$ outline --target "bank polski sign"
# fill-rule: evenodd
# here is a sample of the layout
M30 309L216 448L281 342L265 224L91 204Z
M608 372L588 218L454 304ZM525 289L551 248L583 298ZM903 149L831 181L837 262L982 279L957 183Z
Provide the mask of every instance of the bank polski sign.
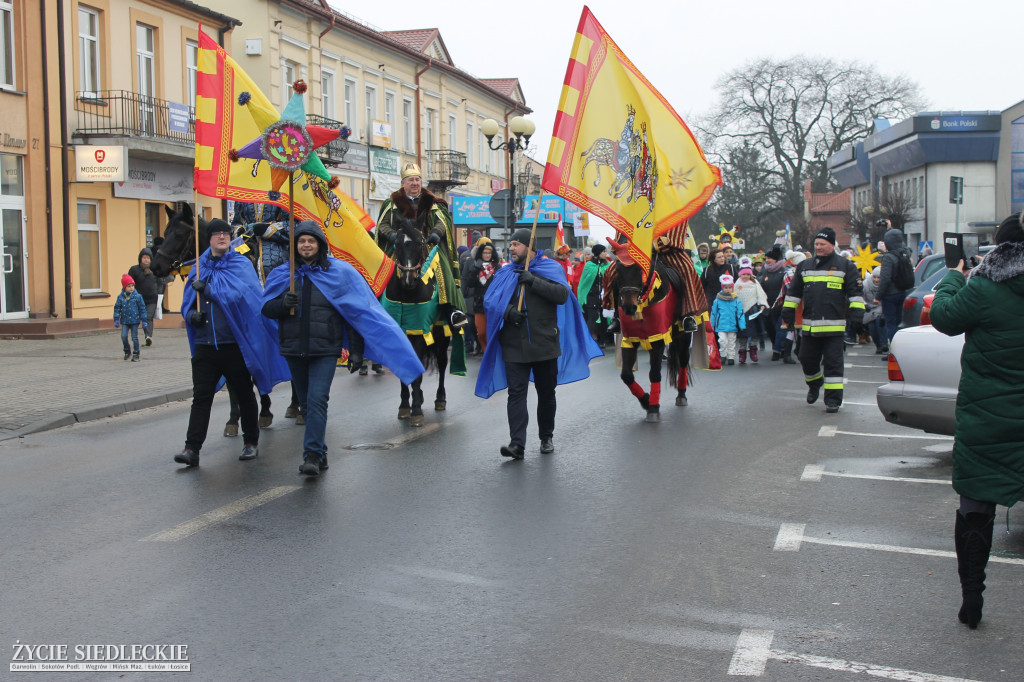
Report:
M126 148L121 146L77 145L75 149L76 169L76 178L78 182L124 182L126 178Z

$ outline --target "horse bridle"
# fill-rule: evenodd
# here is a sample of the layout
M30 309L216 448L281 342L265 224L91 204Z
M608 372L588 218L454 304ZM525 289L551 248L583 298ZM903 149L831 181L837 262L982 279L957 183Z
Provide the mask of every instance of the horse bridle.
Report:
M182 269L184 265L182 257L188 250L190 243L194 242L195 238L194 228L190 228L182 246L176 257L172 257L168 254L164 254L172 260L169 272L172 276L176 274L183 277L188 273L187 269L183 274ZM161 244L161 249L157 249L159 254L163 249Z
M426 242L418 244L420 251L421 259L420 263L412 266L405 266L397 261L395 263L397 269L402 273L415 273L418 275L422 267L427 254L426 249Z

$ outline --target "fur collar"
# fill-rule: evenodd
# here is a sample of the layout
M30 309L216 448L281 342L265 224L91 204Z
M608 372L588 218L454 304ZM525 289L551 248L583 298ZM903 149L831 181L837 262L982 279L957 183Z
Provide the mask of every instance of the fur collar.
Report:
M417 217L417 212L402 188L391 194L391 199L396 208L403 217L412 220ZM419 214L425 214L430 212L437 200L437 199L429 190L422 189L418 206L419 210Z
M1006 242L997 246L985 256L980 265L973 269L972 276L984 277L994 282L1002 282L1024 274L1024 243Z

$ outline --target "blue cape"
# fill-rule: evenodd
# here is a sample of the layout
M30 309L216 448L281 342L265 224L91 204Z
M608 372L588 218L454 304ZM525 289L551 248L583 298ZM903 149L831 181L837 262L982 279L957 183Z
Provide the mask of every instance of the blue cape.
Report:
M404 384L409 384L426 371L402 329L384 310L361 274L348 263L328 256L330 265L327 270L304 264L295 269L296 287L301 288L303 278L308 277L338 312L365 340L364 357L387 366ZM287 263L275 268L267 277L264 295L264 302L274 299L288 288L289 268ZM276 347L278 344L277 321L263 317L264 323L272 332ZM344 346L348 349L350 340L345 337Z
M604 354L589 333L578 302L572 292L563 268L554 261L539 254L530 263L529 271L570 289L567 301L557 307L557 320L561 355L558 359L557 384L567 384L590 377L589 361ZM499 336L500 330L504 323L504 313L518 287L518 275L524 267L515 263L498 268L484 297L484 307L487 319L487 346L481 362L475 393L478 397L488 398L497 391L507 388L507 379Z
M269 394L276 384L292 380L287 364L279 354L277 336L269 333L262 323L261 285L251 260L231 249L222 258L213 259L208 248L199 259L199 272L211 297L222 309L260 394ZM195 310L196 294L192 287L197 269L192 268L187 277L182 300L182 317L187 321L189 312ZM190 348L194 354L195 332L191 325L186 324Z

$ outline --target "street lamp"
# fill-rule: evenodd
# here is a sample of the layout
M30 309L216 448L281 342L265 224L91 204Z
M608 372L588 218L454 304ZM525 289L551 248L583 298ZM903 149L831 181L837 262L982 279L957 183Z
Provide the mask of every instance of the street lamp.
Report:
M489 148L493 150L506 149L509 155L509 181L510 209L506 216L506 236L505 245L507 250L511 237L512 225L518 217L516 214L515 167L515 155L517 151L525 151L536 128L535 124L530 120L522 116L514 116L508 123L508 127L511 134L506 142L495 145L492 140L499 130L498 122L493 119L486 119L481 126L481 130L485 137Z

